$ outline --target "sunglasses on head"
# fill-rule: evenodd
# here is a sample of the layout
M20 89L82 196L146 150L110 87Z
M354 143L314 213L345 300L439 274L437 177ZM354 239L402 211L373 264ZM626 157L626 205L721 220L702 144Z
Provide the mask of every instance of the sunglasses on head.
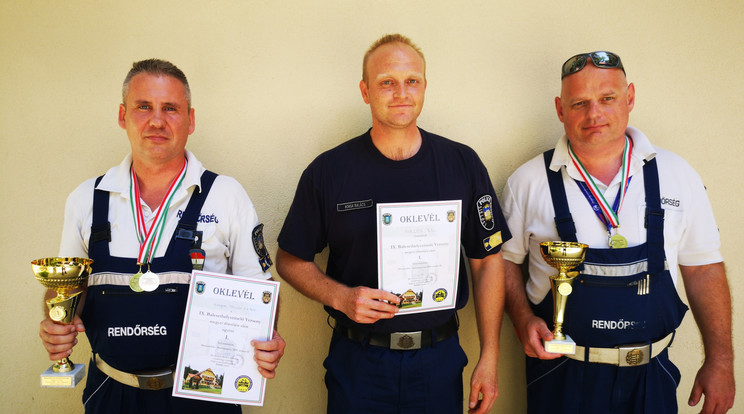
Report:
M595 51L595 52L579 54L568 59L563 65L561 79L565 78L567 76L580 71L585 67L588 58L590 58L595 66L599 68L614 68L621 69L625 73L622 63L619 56L613 53L605 51Z

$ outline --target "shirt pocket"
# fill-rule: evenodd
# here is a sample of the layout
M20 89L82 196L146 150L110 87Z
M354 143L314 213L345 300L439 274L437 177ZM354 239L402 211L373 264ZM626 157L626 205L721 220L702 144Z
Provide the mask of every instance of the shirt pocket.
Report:
M664 214L664 233L665 245L676 244L681 238L685 230L684 213L679 209L669 209L663 208ZM640 243L647 241L646 214L646 205L644 204L638 207L637 211L639 224L633 227L637 233L636 236ZM623 234L628 230L628 226L622 226L621 222L620 233Z

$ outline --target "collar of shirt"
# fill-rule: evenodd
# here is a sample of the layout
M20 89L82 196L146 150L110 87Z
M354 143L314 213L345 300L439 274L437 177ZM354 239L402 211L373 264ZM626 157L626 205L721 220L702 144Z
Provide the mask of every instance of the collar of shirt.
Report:
M633 147L631 157L630 175L633 175L642 169L645 161L653 159L656 155L656 151L646 136L639 130L633 127L626 127L626 133L633 141ZM570 177L576 180L583 181L583 179L571 160L568 150L568 140L565 134L557 142L550 166L550 170L557 171L565 166L567 172ZM610 185L612 186L621 179L620 174L617 174ZM596 181L598 186L605 187L601 182Z
M96 188L102 190L118 194L129 201L130 185L130 169L132 162L132 157L131 153L124 158L120 164L108 170ZM188 196L191 186L200 186L201 175L205 170L202 164L190 151L186 150L185 154L188 162L186 174L183 182L174 197L174 201L182 198Z

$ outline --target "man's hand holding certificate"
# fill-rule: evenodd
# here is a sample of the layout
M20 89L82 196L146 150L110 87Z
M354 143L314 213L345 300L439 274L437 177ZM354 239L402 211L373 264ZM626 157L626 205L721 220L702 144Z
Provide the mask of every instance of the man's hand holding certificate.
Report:
M254 358L254 350L251 340L266 341L272 337L278 300L279 282L204 272L194 270L187 305L176 371L177 377L173 387L173 396L247 405L263 405L266 380L260 373Z
M388 291L400 297L400 313L411 313L447 309L455 306L460 256L460 246L461 200L409 203L383 203L377 205L378 267L378 284L380 289Z

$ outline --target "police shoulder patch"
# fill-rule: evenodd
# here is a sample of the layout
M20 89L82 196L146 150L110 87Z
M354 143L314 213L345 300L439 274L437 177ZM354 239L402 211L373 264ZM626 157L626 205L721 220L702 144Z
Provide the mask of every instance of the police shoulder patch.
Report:
M492 211L492 196L487 194L480 197L477 202L476 205L477 210L481 225L486 230L493 230L494 226L494 223Z
M263 229L264 225L260 223L253 229L252 234L252 239L255 251L258 256L259 260L258 261L264 273L274 264L271 260L270 255L265 245L263 235Z

